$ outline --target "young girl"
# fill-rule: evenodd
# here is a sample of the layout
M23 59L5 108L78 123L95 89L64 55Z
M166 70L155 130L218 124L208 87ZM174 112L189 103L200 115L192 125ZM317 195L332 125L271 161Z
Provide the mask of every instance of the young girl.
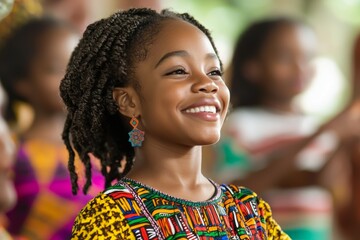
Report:
M8 94L9 104L5 115L15 128L18 124L18 106L25 103L31 107L34 117L30 127L23 132L17 133L16 138L18 146L15 165L15 183L18 201L14 209L8 213L9 223L9 230L13 235L25 237L31 239L70 239L72 225L77 213L103 186L103 181L95 180L92 196L72 196L71 191L70 177L67 171L67 153L60 136L65 120L66 115L58 90L60 81L63 77L72 51L78 40L78 37L70 26L62 22L48 18L41 18L31 20L13 32L5 42L0 52L0 78Z
M229 92L222 78L222 65L208 30L189 15L163 11L159 13L149 9L133 9L116 13L89 26L71 58L65 77L60 85L61 95L69 111L63 134L63 138L70 154L69 165L73 182L73 191L78 191L74 162L75 151L79 154L86 168L89 185L91 173L90 153L100 160L103 174L108 185L115 179L119 181L92 200L79 214L73 228L73 239L289 239L272 218L269 206L253 192L245 188L229 185L219 185L206 177L201 173L201 145L212 144L219 140L221 127L229 106ZM124 172L118 172L122 158L126 161Z
M259 21L248 27L239 38L233 58L230 85L234 110L225 124L222 139L218 145L218 164L215 169L216 173L221 176L226 176L228 181L240 182L263 194L273 209L274 213L284 230L294 239L329 239L332 233L332 197L323 187L333 187L335 178L337 185L342 184L342 178L346 176L346 161L328 161L332 158L338 158L344 142L360 135L359 118L350 118L350 110L346 110L337 117L320 128L314 118L303 113L296 104L295 97L305 89L313 73L310 62L315 53L316 44L313 32L305 25L292 19L284 18L276 18ZM335 193L344 196L346 187L341 185L342 192ZM336 166L336 170L330 175L325 174ZM355 103L349 109L356 107Z

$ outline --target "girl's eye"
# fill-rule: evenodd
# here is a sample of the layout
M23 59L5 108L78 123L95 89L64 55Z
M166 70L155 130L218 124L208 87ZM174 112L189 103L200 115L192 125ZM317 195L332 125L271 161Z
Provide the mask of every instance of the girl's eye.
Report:
M175 70L165 74L166 76L173 75L180 75L189 74L184 70L186 69L177 69Z
M220 76L220 78L223 74L223 72L219 70L215 70L210 72L209 71L208 75L213 76Z

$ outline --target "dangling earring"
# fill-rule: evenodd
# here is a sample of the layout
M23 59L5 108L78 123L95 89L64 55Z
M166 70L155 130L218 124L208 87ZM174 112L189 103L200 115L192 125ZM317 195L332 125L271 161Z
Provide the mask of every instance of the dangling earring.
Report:
M137 118L134 115L130 121L130 125L134 128L128 133L129 135L129 140L127 140L131 143L132 147L141 147L144 140L144 135L145 135L144 131L142 131L138 129L137 128L139 122Z

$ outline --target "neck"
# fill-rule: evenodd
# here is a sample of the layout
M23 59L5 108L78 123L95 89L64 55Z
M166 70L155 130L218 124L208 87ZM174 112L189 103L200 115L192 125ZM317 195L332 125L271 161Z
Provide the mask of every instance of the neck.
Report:
M201 146L192 147L182 146L184 147L165 145L149 139L146 140L141 148L136 148L135 163L133 168L129 174L129 177L159 189L170 187L192 187L198 184L200 184L207 180L201 173Z

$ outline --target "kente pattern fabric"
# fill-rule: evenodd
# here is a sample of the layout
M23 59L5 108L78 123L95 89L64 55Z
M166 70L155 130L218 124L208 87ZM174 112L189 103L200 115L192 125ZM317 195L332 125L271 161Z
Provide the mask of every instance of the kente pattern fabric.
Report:
M138 239L142 240L179 239L215 239L219 240L228 239L278 239L283 240L290 239L281 229L272 217L268 204L259 198L251 190L230 185L216 185L216 192L211 199L201 202L194 202L170 196L150 187L130 179L125 178L96 197L81 211L76 220L73 228L72 239Z
M87 196L80 192L75 197L71 192L71 185L69 173L67 169L68 155L66 148L62 145L60 146L37 139L20 141L17 154L14 168L15 174L14 182L18 198L17 204L7 215L9 224L8 229L9 233L17 239L26 239L37 240L35 239L58 240L69 239L71 235L72 226L79 211L94 197L103 190L104 182L103 178L100 172L93 169L93 184ZM83 170L78 162L76 163L79 176L79 183L81 187L85 180Z

